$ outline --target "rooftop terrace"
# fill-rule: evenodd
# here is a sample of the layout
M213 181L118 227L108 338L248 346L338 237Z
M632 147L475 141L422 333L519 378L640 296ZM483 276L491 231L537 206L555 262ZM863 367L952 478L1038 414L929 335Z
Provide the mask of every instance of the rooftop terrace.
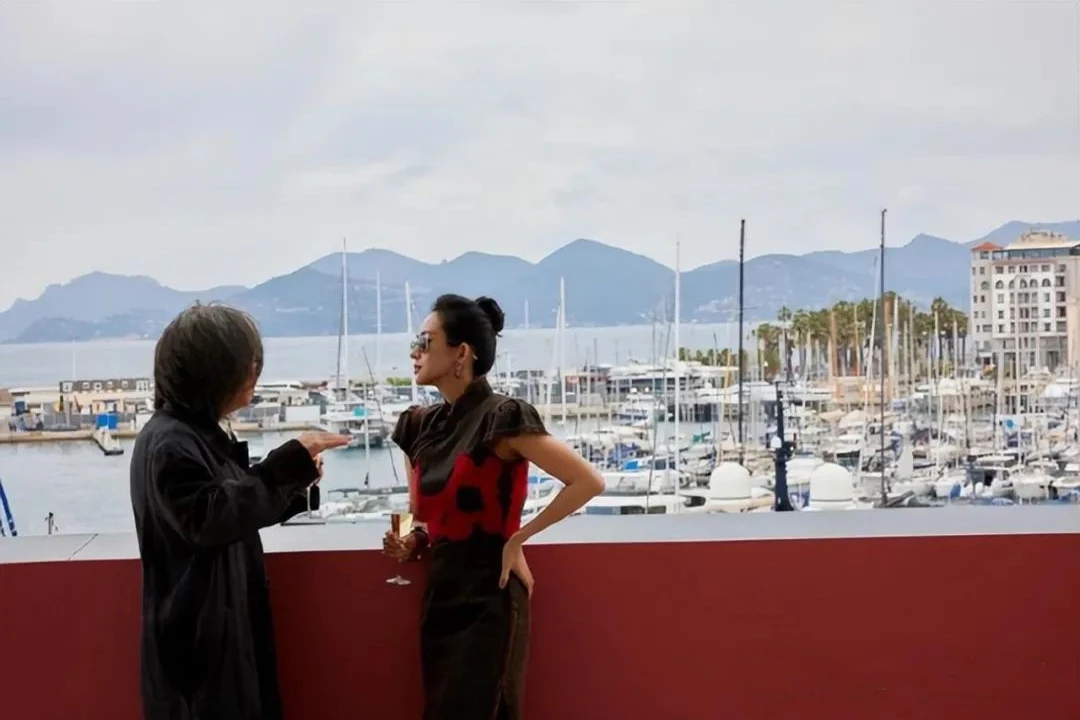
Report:
M1080 586L1072 565L1080 554L1080 510L1063 506L771 514L575 518L549 531L527 551L537 579L526 716L529 720L593 718L789 718L833 720L971 718L1051 720L1080 717ZM419 718L417 633L423 565L404 566L415 583L401 588L384 581L401 568L378 554L383 524L279 527L265 532L287 718ZM0 539L0 716L14 720L138 718L139 569L132 535L62 536Z

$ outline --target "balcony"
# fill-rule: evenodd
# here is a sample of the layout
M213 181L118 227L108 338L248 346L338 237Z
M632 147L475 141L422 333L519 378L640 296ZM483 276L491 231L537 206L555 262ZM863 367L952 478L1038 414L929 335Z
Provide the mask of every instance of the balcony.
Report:
M991 718L1049 720L1080 718L1080 579L1080 512L1073 506L718 515L575 518L551 530L527 551L537 579L526 716L528 720L772 718L854 720ZM400 568L376 552L384 527L373 524L274 528L264 533L272 585L286 717L316 720L419 718L417 633L423 566L405 566L415 584L400 587L384 582ZM0 716L14 720L125 720L138 718L139 569L133 535L33 537L0 540Z

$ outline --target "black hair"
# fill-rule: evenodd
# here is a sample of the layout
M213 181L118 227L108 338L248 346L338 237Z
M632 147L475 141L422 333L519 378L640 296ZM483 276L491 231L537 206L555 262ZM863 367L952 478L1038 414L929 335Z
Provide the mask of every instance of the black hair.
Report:
M252 373L261 374L263 363L263 345L257 325L252 317L243 311L221 304L196 304L182 312L168 324L157 343L154 358L155 408L160 409L167 405L201 420L217 422L222 419L228 406L251 380Z
M444 294L436 299L431 310L439 315L448 344L452 346L467 344L472 348L475 355L473 369L474 375L479 377L488 373L494 364L496 351L497 335L504 329L505 315L496 301L488 297L480 297L474 300L453 294Z

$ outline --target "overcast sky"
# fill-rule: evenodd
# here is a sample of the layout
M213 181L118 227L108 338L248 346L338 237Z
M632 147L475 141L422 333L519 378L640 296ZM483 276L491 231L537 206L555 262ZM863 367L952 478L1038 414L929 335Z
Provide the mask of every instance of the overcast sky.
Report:
M511 253L535 260L576 237L590 237L674 264L674 236L681 236L684 268L735 256L739 217L749 219L749 254L873 247L880 207L890 208L890 245L921 232L969 240L1010 219L1045 221L1080 218L1080 4L1075 0L867 1L772 0L679 2L313 2L1 3L0 28L0 307L91 270L146 274L181 289L263 281L336 249L346 235L353 250L380 245L431 262L472 250Z

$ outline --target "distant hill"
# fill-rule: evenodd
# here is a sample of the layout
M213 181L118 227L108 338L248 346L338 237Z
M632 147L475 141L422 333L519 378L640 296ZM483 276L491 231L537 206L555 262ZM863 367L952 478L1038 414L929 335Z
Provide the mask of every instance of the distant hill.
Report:
M226 300L245 289L241 287L221 287L195 292L180 291L169 288L146 276L127 276L95 272L74 279L67 283L51 285L35 300L17 300L10 309L0 314L0 340L15 338L23 333L34 324L50 318L78 323L91 323L86 326L71 324L70 330L86 329L109 318L122 316L135 312L174 314L184 307L198 300ZM51 323L40 327L36 332L43 332L45 327L55 328L52 332L60 332L61 324ZM102 337L115 337L106 324L97 331L106 333ZM65 335L51 338L62 341L84 336L78 335Z
M672 310L674 271L647 257L588 239L577 239L535 263L511 256L471 252L441 263L425 263L382 248L348 254L351 333L375 331L376 277L382 282L383 331L400 333L405 327L404 285L408 281L414 305L414 323L418 323L438 293L455 292L496 297L507 313L508 327L524 326L527 304L529 326L553 326L561 278L565 281L568 323L573 326L635 324ZM195 300L223 300L252 312L267 336L329 335L339 331L341 295L341 254L330 254L294 271L249 288L224 287L186 293L163 286L149 277L93 273L47 289L36 300L20 300L0 316L0 341L29 343L93 338L156 337L169 318ZM746 265L746 318L750 320L773 318L780 306L811 308L841 300L868 297L876 292L878 250L873 248L855 252L817 251L802 255L774 254L751 258ZM974 241L963 243L921 234L902 246L886 249L886 287L925 304L938 295L955 306L966 307L970 246L988 240L1006 245L1030 228L1042 228L1080 238L1080 222L1038 223L1012 221ZM683 272L683 321L720 322L736 319L739 266L730 259Z
M107 339L155 339L175 313L159 311L134 311L110 316L97 321L50 317L35 320L20 333L8 342L24 344L73 340L85 341Z

